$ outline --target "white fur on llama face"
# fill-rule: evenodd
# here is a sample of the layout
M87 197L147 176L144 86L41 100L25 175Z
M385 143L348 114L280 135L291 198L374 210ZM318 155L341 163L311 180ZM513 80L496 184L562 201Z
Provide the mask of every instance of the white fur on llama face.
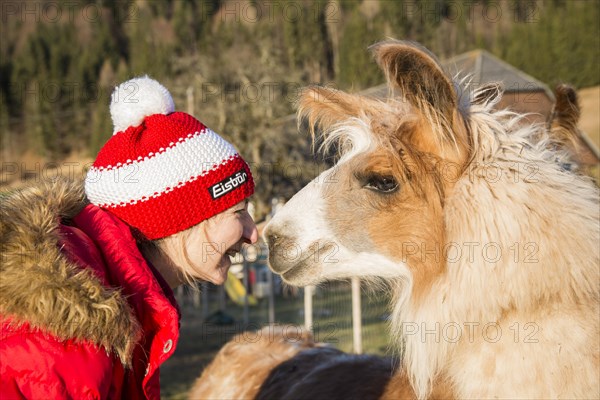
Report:
M377 253L376 249L360 251L346 246L336 235L332 229L338 230L343 228L335 217L329 213L330 207L324 197L326 186L339 184L334 171L337 167L324 171L299 192L275 215L266 228L265 232L275 235L279 232L286 232L286 237L269 253L272 268L288 283L301 286L317 283L327 280L342 279L357 276L368 278L400 278L408 281L410 275L405 264L401 261L395 261L382 254ZM366 234L363 238L365 245L372 243ZM290 232L294 233L287 237Z

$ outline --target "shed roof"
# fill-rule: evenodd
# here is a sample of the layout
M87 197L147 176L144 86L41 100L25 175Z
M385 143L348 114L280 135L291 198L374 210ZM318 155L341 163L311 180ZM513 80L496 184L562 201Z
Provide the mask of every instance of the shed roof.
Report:
M521 92L542 91L546 93L550 100L554 101L554 95L547 85L495 56L483 49L477 49L456 56L446 60L442 64L446 71L451 75L460 79L465 78L470 79L473 85L477 86L491 82L503 82L505 88L505 92Z
M500 59L483 49L477 49L453 57L441 62L442 66L447 73L459 81L465 79L469 87L474 88L486 83L497 82L502 82L506 93L515 92L544 92L551 102L556 101L553 93L547 85L513 66ZM372 87L360 92L360 94L379 98L387 98L389 90L386 84L376 86Z

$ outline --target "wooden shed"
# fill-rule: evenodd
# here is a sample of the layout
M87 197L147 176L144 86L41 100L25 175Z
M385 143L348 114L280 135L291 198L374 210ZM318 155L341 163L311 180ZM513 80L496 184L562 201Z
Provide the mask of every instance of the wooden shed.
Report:
M553 94L548 86L520 70L494 56L487 51L478 49L456 56L445 61L443 65L447 72L458 81L464 80L466 90L472 90L482 84L493 82L502 82L505 90L503 97L497 106L499 108L509 108L520 113L532 113L530 120L538 122L545 122L550 115L555 99Z

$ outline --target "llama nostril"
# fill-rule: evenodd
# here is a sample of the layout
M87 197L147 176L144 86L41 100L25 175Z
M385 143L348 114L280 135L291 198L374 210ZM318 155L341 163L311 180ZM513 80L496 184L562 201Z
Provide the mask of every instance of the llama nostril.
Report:
M264 238L267 244L270 251L277 247L282 245L291 239L285 233L281 233L290 230L288 225L284 223L285 224L273 225L268 225L264 232Z
M280 240L280 236L274 233L268 233L266 236L268 247L271 248Z

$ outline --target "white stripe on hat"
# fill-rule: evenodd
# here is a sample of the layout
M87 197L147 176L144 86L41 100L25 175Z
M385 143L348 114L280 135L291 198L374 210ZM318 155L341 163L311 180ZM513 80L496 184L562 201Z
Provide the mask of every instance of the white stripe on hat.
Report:
M123 159L123 165L114 168L106 169L90 168L87 175L85 188L87 196L91 203L102 206L115 206L120 204L146 200L160 195L208 173L237 155L236 151L233 146L211 130L207 128L201 132L197 132L190 137L159 153L152 154L142 160L128 161ZM169 170L166 166L172 166Z

